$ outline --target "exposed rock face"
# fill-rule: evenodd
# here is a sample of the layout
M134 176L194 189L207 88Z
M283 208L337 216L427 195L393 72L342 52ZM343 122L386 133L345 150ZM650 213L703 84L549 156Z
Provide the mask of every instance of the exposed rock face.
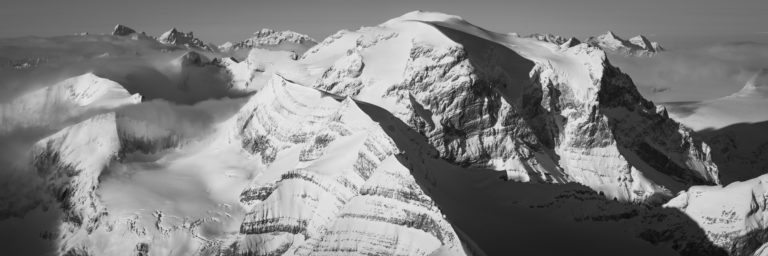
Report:
M217 60L218 64L226 70L230 78L229 86L231 91L239 93L252 93L261 89L274 74L279 73L285 75L291 75L291 71L299 69L295 60L299 57L295 52L281 51L274 51L262 49L251 49L245 59L240 61L234 58L224 58Z
M768 136L756 136L765 133L765 129L768 128L768 112L753 110L768 109L768 70L762 69L756 73L739 91L725 97L692 103L684 103L677 105L671 105L671 116L701 134L712 147L713 159L723 173L721 183L726 184L736 181L743 181L757 177L768 171L768 162L761 159L768 159Z
M627 55L640 56L652 56L665 50L658 42L652 42L642 35L636 36L628 40L623 39L609 30L607 33L594 37L590 37L585 41L588 43L601 48L608 52L614 52Z
M128 36L136 33L137 32L133 29L123 25L119 24L117 24L113 30L112 35L117 36Z
M757 134L763 134L768 128L768 121L755 123L744 123L736 124L713 130L705 130L700 132L712 146L712 151L717 153L713 155L713 159L718 165L720 169L727 171L723 178L723 184L728 184L737 181L743 181L754 178L766 173L768 170L768 162L761 159L768 159L768 137L764 136L754 136Z
M355 51L350 51L346 57L341 58L335 62L333 66L324 73L317 88L328 91L332 91L338 94L350 96L355 96L359 93L363 83L360 76L364 67L364 63L361 55ZM340 88L339 86L343 86L345 88Z
M172 29L162 34L157 40L161 43L168 45L181 46L193 49L197 49L209 51L214 51L215 47L212 47L194 36L193 32L179 32L176 28L172 28Z
M61 231L56 239L59 243L59 253L64 254L81 246L78 234L84 233L89 234L94 230L99 227L102 217L108 214L95 193L95 189L98 185L101 172L110 161L116 157L120 148L120 142L118 138L114 113L109 113L96 116L80 123L66 128L38 142L32 149L33 165L48 191L57 200L63 214Z
M309 51L302 59L308 63L330 63L319 56L343 56L331 66L318 81L317 88L371 102L389 110L429 139L430 143L438 149L442 158L460 165L490 168L507 172L507 179L523 181L556 182L576 181L621 200L644 201L667 197L691 184L712 184L720 182L717 167L711 162L708 146L692 136L691 132L657 111L652 103L642 98L628 77L609 64L603 52L585 44L561 50L555 45L512 35L499 35L480 30L455 17L434 17L429 13L411 13L374 28L364 28L359 32L341 34ZM378 77L374 74L389 74L368 63L380 62L372 49L387 49L402 41L412 41L410 49L390 53L387 58L404 58L401 71L401 78ZM382 38L390 34L396 35L365 46L347 43L364 41L368 38ZM345 73L348 69L363 74L340 79L330 74ZM362 61L345 61L355 54L362 54ZM353 52L353 55L342 54L338 51ZM347 68L341 67L341 63L351 63Z
M324 93L297 85L277 76L246 104L238 121L245 150L260 155L263 162L273 164L263 177L242 193L241 201L250 208L241 227L242 236L228 249L230 253L241 255L262 254L332 255L366 253L380 255L429 255L437 249L463 255L461 243L451 227L428 196L424 194L405 168L395 159L396 147L383 131L358 108L355 102L348 97L341 102Z
M247 49L265 47L284 45L288 44L305 47L305 50L317 44L317 42L309 36L288 30L284 31L278 31L266 28L254 33L253 36L240 42L234 43L228 42L218 47L222 51L234 51L242 49Z
M565 43L571 39L569 39L558 35L548 34L544 34L537 33L526 36L534 39L542 41L560 45Z
M27 108L51 118L63 106L73 106L71 125L37 142L32 150L32 168L63 214L55 233L42 234L56 244L58 254L73 255L421 255L483 255L473 240L480 239L493 255L511 252L509 243L533 253L557 251L538 246L556 241L565 247L585 242L598 247L614 241L610 235L622 236L622 245L681 255L723 255L722 247L739 256L764 251L766 194L763 178L722 188L694 186L662 207L653 206L695 184L719 184L723 175L712 161L708 146L684 127L670 119L665 109L642 98L629 77L611 65L601 49L570 39L546 35L528 37L490 32L476 27L457 17L434 13L415 12L374 27L336 33L299 58L295 53L253 49L246 60L213 59L193 51L171 61L181 80L208 84L197 76L210 71L231 77L228 89L244 93L237 99L203 101L191 106L178 106L162 101L142 102L117 84L86 75L21 98L35 108L2 106L4 127ZM111 205L103 178L125 177L116 166L132 171L177 167L177 176L148 176L151 182L161 182L163 192L190 185L201 187L166 198L193 201L194 211L175 215L146 202L155 198L137 196L139 203L127 210ZM192 35L172 30L160 38L165 43L190 47L200 44ZM224 159L225 165L210 165L205 161L182 161L206 156ZM231 190L227 201L213 200L213 190ZM238 178L243 180L238 188L223 188ZM633 41L648 49L647 38ZM713 201L727 210L711 209ZM193 177L195 172L204 172L200 180ZM240 167L251 172L235 172Z
M574 37L572 37L568 39L568 40L561 44L561 48L562 47L568 48L573 47L582 43L580 40Z

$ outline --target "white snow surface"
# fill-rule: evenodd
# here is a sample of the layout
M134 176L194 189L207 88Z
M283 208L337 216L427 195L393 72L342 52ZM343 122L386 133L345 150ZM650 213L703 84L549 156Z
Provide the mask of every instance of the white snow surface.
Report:
M9 102L0 105L0 135L16 129L35 128L60 125L84 115L95 113L101 111L106 111L126 105L139 103L142 97L137 94L131 94L120 85L112 81L97 76L91 73L87 73L82 75L64 80L58 83L32 91L20 96Z
M620 81L616 84L605 85L603 79L615 79L606 75L606 54L599 49L583 44L567 47L533 38L491 32L475 26L456 16L438 13L415 11L390 20L375 27L364 27L357 31L340 31L306 52L300 61L308 66L310 74L319 78L314 87L334 93L347 96L385 108L407 123L420 119L428 136L435 136L434 141L444 157L470 162L485 161L481 166L492 166L498 170L507 172L510 179L523 181L538 180L559 182L576 181L623 200L644 200L658 194L670 196L670 192L684 188L643 164L641 159L620 151L620 145L608 145L595 148L575 149L568 144L580 141L577 128L594 121L592 116L580 114L600 106L599 95L603 87L625 86L628 94L635 90L629 81ZM519 133L533 133L520 126L512 128L502 122L504 116L520 108L523 95L534 86L539 86L548 91L547 84L554 84L567 99L559 99L581 108L564 107L559 114L569 118L560 135L561 146L553 148L559 159L555 161L546 153L536 151L514 139L504 136L483 135L511 129L520 129ZM450 144L444 141L441 134L452 126L463 126L467 120L454 121L465 116L468 111L480 104L479 120L465 125L472 126L494 121L494 104L500 104L501 111L493 124L487 124L492 131L479 132L477 139L469 137L464 144ZM705 179L717 182L716 167L707 159L687 161L684 157L670 156L679 164L696 170ZM477 80L490 79L491 90L499 90L503 100L487 98L474 100L471 90L481 90ZM624 118L623 122L652 122L623 112L619 109L614 116ZM475 157L488 149L498 142L489 159L480 160ZM646 106L638 95L634 102L625 103ZM669 127L670 132L688 133L675 127ZM706 146L696 150L708 154ZM615 110L605 110L608 115Z
M572 252L614 255L700 254L724 247L749 253L765 251L750 236L765 228L766 176L725 186L690 186L721 183L719 169L712 161L709 145L700 141L691 130L668 119L666 109L642 99L629 78L610 65L602 48L646 56L662 48L641 35L625 41L609 31L591 44L549 35L524 37L487 31L456 16L417 10L375 26L352 31L343 30L315 45L311 38L292 32L261 31L237 47L230 43L224 50L248 50L247 58L210 58L193 50L164 64L161 70L175 95L221 93L176 104L159 97L145 102L119 84L90 73L23 94L0 106L0 136L28 128L46 129L23 155L30 160L12 170L32 177L29 187L0 197L30 199L29 203L1 202L0 238L13 237L46 245L19 249L19 254L162 255L479 255L517 252L551 254L566 248ZM214 50L191 34L171 29L157 41L194 50ZM728 103L764 98L765 75L762 71L739 92L727 97ZM113 38L138 35L132 29L117 25ZM294 42L309 50L260 47ZM655 207L679 192L664 208ZM110 53L97 56L109 64ZM219 89L220 80L229 82Z

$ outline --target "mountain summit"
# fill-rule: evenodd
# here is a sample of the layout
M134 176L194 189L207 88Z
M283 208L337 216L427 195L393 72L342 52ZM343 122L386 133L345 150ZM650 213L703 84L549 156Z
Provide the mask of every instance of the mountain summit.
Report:
M195 49L200 49L209 51L213 51L215 47L212 47L194 36L193 32L183 32L179 31L175 27L164 33L156 39L160 42L167 45L182 46Z
M284 31L280 31L264 28L254 33L251 37L237 43L227 42L217 47L223 52L235 52L241 50L246 50L254 48L261 48L266 49L291 51L301 55L303 53L308 49L317 44L317 42L309 36L288 30Z
M640 56L652 56L664 50L658 42L652 42L642 35L638 35L627 40L620 37L611 31L609 31L602 35L594 37L589 37L586 42L599 47L609 52L614 52L627 55Z
M370 27L340 31L315 44L308 36L265 29L224 52L200 52L212 48L191 34L172 29L156 39L138 40L99 35L93 44L135 43L127 52L150 47L149 54L135 54L141 68L126 71L125 58L98 58L97 65L110 65L105 79L90 73L23 94L9 104L0 105L0 150L7 152L23 147L21 161L14 160L12 180L2 186L4 198L26 197L29 202L10 202L0 215L25 217L0 219L0 223L22 226L25 232L0 228L4 237L25 236L50 246L53 255L401 255L672 255L752 255L765 242L768 211L764 178L730 187L721 186L734 179L732 168L714 160L725 155L689 128L670 118L666 109L642 97L631 78L609 62L606 50L645 56L661 48L641 35L626 41L610 31L583 44L577 39L545 34L524 35L487 31L457 16L434 12L414 11ZM745 88L760 91L765 82L763 70ZM9 147L6 138L27 136L33 138ZM29 176L29 181L17 182L16 173ZM237 51L249 53L243 60L233 57ZM17 220L47 225L15 225ZM130 32L118 27L118 35ZM38 209L47 209L41 218Z
M112 35L117 36L128 36L135 33L137 32L133 29L123 25L119 24L117 24L113 30Z

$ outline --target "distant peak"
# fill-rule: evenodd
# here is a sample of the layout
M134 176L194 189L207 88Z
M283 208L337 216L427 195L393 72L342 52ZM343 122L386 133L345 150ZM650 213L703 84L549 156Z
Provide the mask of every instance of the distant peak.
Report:
M571 37L564 43L562 45L569 48L580 44L583 43L580 40L574 37Z
M162 35L156 39L161 43L168 45L184 46L188 47L201 49L206 50L213 51L213 48L206 44L202 40L195 38L193 32L181 32L175 27L170 30L162 34Z
M276 32L276 30L268 28L262 28L262 29L256 32L254 32L254 35L265 34L271 34Z
M125 26L121 24L117 24L114 28L112 34L112 35L117 36L127 36L135 33L137 32L133 29L129 27Z
M739 91L733 94L732 96L744 97L759 96L768 96L768 69L762 68L753 75L750 80L748 80L744 87Z
M217 47L222 51L227 51L241 49L254 48L262 46L275 45L280 45L284 43L313 46L318 42L307 35L289 30L280 31L268 28L263 28L255 32L251 37L237 43L228 42Z
M652 42L649 41L645 36L641 35L636 36L629 39L630 43L643 49L648 50L654 51L656 50L653 46Z
M612 31L608 30L610 31L608 31L604 34L602 34L606 37L610 38L614 38L618 39L620 37Z

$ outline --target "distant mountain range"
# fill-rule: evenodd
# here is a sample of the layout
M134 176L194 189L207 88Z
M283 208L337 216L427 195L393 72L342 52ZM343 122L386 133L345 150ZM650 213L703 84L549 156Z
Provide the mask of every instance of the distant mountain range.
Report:
M665 108L642 97L631 78L609 62L606 51L635 56L653 56L664 49L641 35L625 41L611 32L584 41L545 34L524 35L489 32L457 16L416 10L376 26L340 31L319 42L297 32L262 29L242 42L214 46L175 28L155 38L118 24L111 35L85 35L56 39L93 50L93 41L109 46L103 55L72 57L72 63L92 61L94 71L19 94L0 106L0 139L29 137L29 143L0 143L0 152L21 151L28 159L10 167L7 208L0 212L0 225L28 230L13 239L43 244L31 247L9 239L15 256L50 247L49 254L66 255L426 255L751 255L765 251L768 195L763 187L765 156L738 156L762 164L728 165L720 143L677 122ZM763 90L763 72L732 97L751 97ZM43 62L40 69L3 71L15 75L46 71ZM98 74L125 81L123 85ZM119 66L106 72L97 67Z

